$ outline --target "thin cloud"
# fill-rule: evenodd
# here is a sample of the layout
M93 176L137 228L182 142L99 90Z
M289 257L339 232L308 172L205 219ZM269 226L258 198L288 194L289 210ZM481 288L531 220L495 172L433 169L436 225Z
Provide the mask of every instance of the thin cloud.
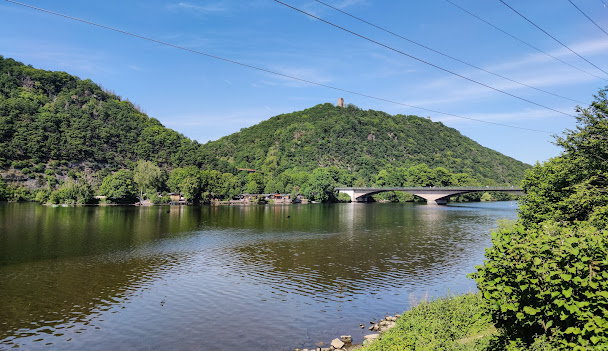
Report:
M178 2L180 3L170 4L166 7L171 10L183 10L194 11L200 14L208 14L226 12L229 8L222 2L218 2L204 5L200 5L194 4L187 2Z
M341 9L345 9L354 6L361 5L366 3L366 0L342 0L333 5L335 7Z
M570 68L542 54L534 54L521 56L511 60L483 67L487 70L510 78L524 84L559 94L557 87L566 87L595 81L599 79ZM498 96L496 92L490 89L474 85L459 78L451 76L445 76L422 84L417 85L417 92L424 96L423 92L439 90L443 92L440 98L413 98L406 103L419 106L428 106L465 101L476 100L492 96ZM527 87L477 70L471 69L460 73L465 76L484 83L501 90L511 92L525 97L528 93L540 94L546 97L550 96ZM608 41L602 40L590 40L573 45L578 51L588 55L608 55ZM565 50L559 49L550 53L556 57L573 55ZM568 94L560 94L572 98Z
M561 65L567 69L582 75L586 75L586 74L568 67L556 61L552 58L542 53L536 53L510 61L497 64L486 67L489 71L509 71L525 69L527 67L534 64L539 64L554 63L557 65ZM604 39L595 39L570 45L571 48L582 55L604 55L608 54L608 42ZM571 57L578 59L572 52L564 48L561 48L548 52L552 56L560 58ZM575 62L575 65L589 71L593 68L588 68L582 63Z

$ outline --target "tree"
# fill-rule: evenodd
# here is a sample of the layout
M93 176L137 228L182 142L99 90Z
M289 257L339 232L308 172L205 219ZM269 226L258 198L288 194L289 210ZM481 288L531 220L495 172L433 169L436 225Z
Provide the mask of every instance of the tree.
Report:
M240 195L242 191L241 186L241 182L240 184L239 178L231 173L222 173L222 187L221 194L222 194L230 198Z
M0 175L0 201L4 201L8 199L8 190L4 181Z
M425 164L420 164L407 169L408 175L408 185L413 186L421 186L425 187L434 185L434 178L433 171Z
M497 328L501 331L498 344L511 349L529 350L539 340L545 340L557 349L604 349L608 342L608 206L608 111L605 89L600 91L588 109L578 108L577 126L576 130L568 130L555 142L564 148L563 154L542 164L537 164L527 175L523 182L523 187L527 193L520 206L518 222L502 224L492 235L494 244L485 252L486 260L473 276Z
M257 172L252 172L254 173L250 173L247 177L248 181L245 188L245 192L251 194L259 194L263 193L265 187L264 182L264 178L262 174Z
M577 126L575 130L567 130L562 137L557 137L556 144L564 148L562 155L532 169L522 184L527 194L520 208L522 221L528 225L537 224L549 219L569 223L591 220L597 226L605 227L608 214L608 197L605 192L608 187L608 115L607 89L602 89L589 107L585 109L578 107Z
M306 185L303 189L302 193L308 198L315 201L327 202L333 197L334 187L334 181L327 169L323 168L316 168L312 173Z
M172 191L181 193L187 200L198 201L201 195L202 187L201 171L196 166L189 166L182 168L175 168L171 173L167 182L167 184Z
M375 186L382 187L389 186L389 179L390 177L389 172L383 169L378 174L376 178Z
M106 176L103 181L100 189L100 193L106 196L113 201L117 203L133 203L137 197L137 187L133 179L133 172L128 170L123 169L111 175Z
M224 179L221 172L214 170L207 170L201 172L202 186L202 191L208 192L216 196L223 195L224 184L223 183Z
M160 168L149 161L139 160L137 163L133 174L134 180L138 187L140 196L140 202L143 201L143 192L151 190L155 191L161 186L162 172Z

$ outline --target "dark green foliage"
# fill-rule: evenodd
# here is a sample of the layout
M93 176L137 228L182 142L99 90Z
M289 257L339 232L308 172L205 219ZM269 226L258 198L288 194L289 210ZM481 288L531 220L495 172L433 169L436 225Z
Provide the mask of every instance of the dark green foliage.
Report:
M557 139L557 144L564 148L564 154L544 164L535 166L527 176L523 186L528 194L522 205L521 218L527 224L539 223L548 219L552 219L565 223L574 223L580 221L590 221L599 226L605 226L608 213L608 197L606 193L608 181L608 102L606 94L608 90L604 89L600 91L589 108L585 109L579 108L578 125L575 131L569 131L562 137Z
M337 202L348 203L352 202L352 200L350 196L346 194L343 193L339 193L336 198Z
M518 184L528 166L520 162L483 147L453 129L420 117L398 115L394 116L378 111L336 107L330 104L323 104L303 111L280 115L203 146L204 150L243 168L261 169L267 174L280 174L289 169L311 171L319 167L334 167L341 170L349 170L350 179L338 182L353 186L356 178L360 177L369 185L380 170L391 168L407 168L423 163L433 168L441 167L454 173L467 173L483 184Z
M159 121L146 115L131 103L105 90L89 80L82 80L66 73L40 70L0 56L0 173L16 188L20 182L35 178L35 188L51 190L37 197L46 201L66 178L76 179L85 174L88 184L97 191L104 178L122 169L134 170L140 197L147 191L150 198L155 191L166 189L162 183L172 169L177 171L168 184L172 191L187 193L190 200L197 201L220 197L231 197L243 193L303 193L318 201L335 201L334 186L429 186L481 184L517 184L528 166L479 145L452 129L416 116L393 116L377 111L364 111L351 104L343 109L325 103L304 111L280 115L217 141L201 145L161 125ZM155 170L153 184L139 176L148 173L135 168L145 163L160 168ZM238 168L255 169L263 172L238 172ZM179 172L189 169L187 178ZM392 199L404 200L404 196L396 195Z
M30 158L45 163L51 160L56 160L74 163L86 161L123 167L140 159L153 161L160 164L177 166L188 165L203 165L203 160L199 144L170 129L164 128L155 118L150 118L138 110L132 103L104 90L89 80L82 80L66 73L40 70L0 56L0 159L11 160L14 168L30 167Z
M202 177L200 170L195 165L182 168L177 168L172 171L167 182L170 190L174 192L181 193L187 200L197 202L199 201L203 190Z
M126 170L120 170L114 174L105 177L101 186L100 191L101 194L108 197L112 202L125 204L128 203L134 203L137 198L137 187L133 179L133 172Z
M328 202L333 199L335 182L328 170L325 168L317 168L312 173L308 181L302 189L301 193L308 199L313 201Z
M493 235L493 246L486 251L486 261L473 275L484 298L488 302L489 310L497 327L501 329L501 341L496 344L501 348L529 350L539 338L556 347L565 350L608 349L608 240L607 223L608 195L606 188L608 177L608 112L605 90L601 90L589 109L579 109L578 126L575 131L568 131L556 142L564 148L562 155L531 169L523 183L527 193L520 208L519 219L516 224L502 225Z
M9 199L9 192L7 188L6 184L2 178L0 176L0 201L5 201Z
M56 204L62 203L63 204L83 204L92 203L94 192L91 186L82 180L77 182L69 178L65 183L61 185L58 189L47 194L46 192L42 191L37 194L36 199L41 202L48 202Z
M504 225L493 234L493 247L486 252L487 261L475 276L479 288L487 302L497 328L502 328L509 339L527 345L532 344L537 337L544 334L566 350L578 346L608 345L608 262L606 256L608 249L608 235L593 227L562 227L545 223L544 228L526 230L522 225Z

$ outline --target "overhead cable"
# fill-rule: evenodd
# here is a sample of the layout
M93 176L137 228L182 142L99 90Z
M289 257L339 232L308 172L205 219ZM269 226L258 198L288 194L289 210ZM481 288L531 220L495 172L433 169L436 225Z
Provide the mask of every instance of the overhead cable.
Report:
M580 12L590 21L597 27L605 34L608 35L608 33L594 21L584 12L576 5L570 0L567 0Z
M534 26L541 31L558 43L591 65L607 75L608 75L608 73L579 54L563 43L547 32L539 26L519 12L502 0L498 0L514 12Z
M244 63L184 47L133 33L127 31L71 16L52 11L11 0L5 0L5 1L39 11L61 17L109 30L123 34L185 51L230 63L282 77L334 90L393 104L404 106L447 116L479 122L504 127L543 133L550 134L555 134L548 131L522 127L494 122L467 117L403 103L384 98L374 96L332 86L285 74Z
M367 24L378 29L416 45L448 58L484 72L509 81L535 90L564 99L578 103L585 104L584 102L579 101L529 85L504 76L487 70L483 68L467 62L437 50L415 41L386 29L342 10L319 0L314 0L317 2L344 14L350 17Z
M447 2L473 17L483 22L506 35L524 44L533 49L566 65L572 68L589 75L602 80L608 81L608 79L587 71L583 69L573 65L555 56L550 54L527 42L515 36L493 24L450 0L444 0Z
M323 19L319 17L278 0L272 0L292 9L330 25L351 34L385 48L418 61L425 64L445 72L479 85L495 91L529 103L567 116L576 118L576 116L551 108L519 96L513 94L467 77L437 65L431 63L379 42L345 28Z

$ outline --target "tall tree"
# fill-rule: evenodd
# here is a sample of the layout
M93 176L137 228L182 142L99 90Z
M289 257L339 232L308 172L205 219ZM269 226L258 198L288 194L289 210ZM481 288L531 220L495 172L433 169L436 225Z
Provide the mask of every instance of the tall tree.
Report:
M492 235L494 245L486 250L484 266L477 266L477 272L473 275L499 333L500 342L510 350L551 349L568 350L604 350L608 344L608 213L608 110L607 89L602 89L588 108L578 108L578 124L575 130L568 130L555 142L564 148L563 153L543 164L537 164L527 175L523 183L526 194L519 209L519 219L516 223L504 224ZM535 347L539 340L544 340L556 347Z
M133 179L133 172L128 170L120 170L114 174L106 176L103 181L100 190L101 194L106 196L116 203L132 203L137 197L137 188Z
M162 172L160 168L152 163L151 161L139 160L136 165L133 175L134 181L137 185L139 190L139 194L140 202L144 201L143 200L143 195L144 191L155 190L160 186L160 182L162 178Z

